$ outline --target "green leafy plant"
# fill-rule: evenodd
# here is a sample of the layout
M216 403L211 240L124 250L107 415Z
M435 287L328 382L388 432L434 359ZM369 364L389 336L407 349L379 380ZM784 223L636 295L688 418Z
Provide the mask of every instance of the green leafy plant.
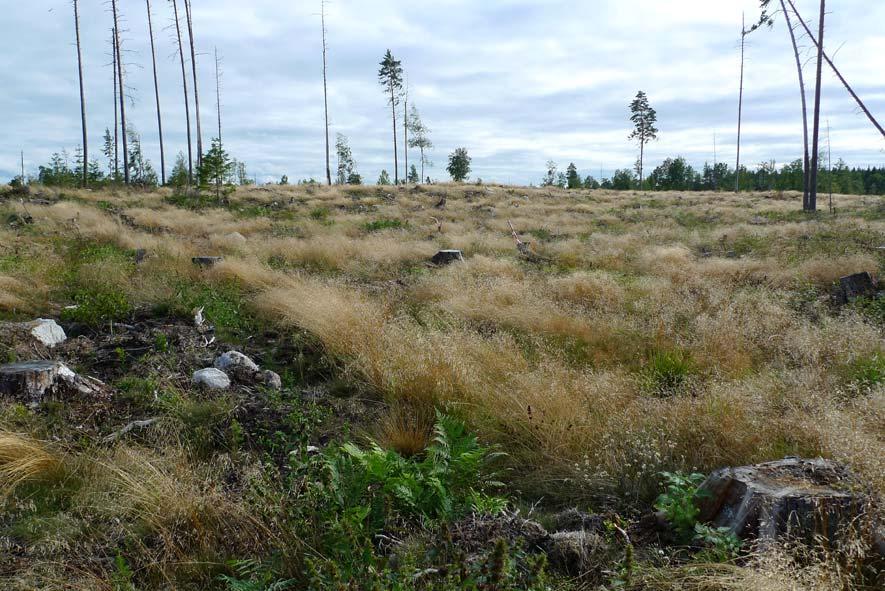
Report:
M739 538L727 527L717 528L696 522L694 541L705 548L696 556L697 560L708 562L723 562L731 560L737 557L740 551L742 544Z
M72 295L75 306L64 310L60 316L63 320L83 323L95 327L111 321L119 321L128 317L132 310L132 306L126 294L120 289L107 286L96 286L79 289Z
M696 501L698 497L698 487L706 479L703 474L696 473L688 474L664 472L662 476L665 484L665 490L658 498L655 504L656 510L661 511L683 541L690 541L695 533L695 527L699 510Z
M394 229L403 229L409 226L408 224L398 219L385 219L387 218L365 223L363 227L365 231L370 233Z

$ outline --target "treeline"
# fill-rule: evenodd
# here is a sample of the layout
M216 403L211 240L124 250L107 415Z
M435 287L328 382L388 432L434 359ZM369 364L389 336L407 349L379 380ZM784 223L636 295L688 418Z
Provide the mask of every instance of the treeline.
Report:
M573 162L565 172L560 172L554 162L548 162L546 175L541 180L541 186L555 186L567 189L597 189L663 191L706 191L733 190L738 181L742 191L803 191L805 178L802 159L778 167L774 161L763 163L753 170L741 165L738 180L734 168L724 163L710 164L706 162L701 170L696 170L682 157L668 158L641 181L636 172L630 169L617 169L611 178L598 180L591 176L581 176ZM850 167L841 159L830 168L819 167L818 178L818 191L843 194L874 195L885 195L885 167L870 167L866 168Z

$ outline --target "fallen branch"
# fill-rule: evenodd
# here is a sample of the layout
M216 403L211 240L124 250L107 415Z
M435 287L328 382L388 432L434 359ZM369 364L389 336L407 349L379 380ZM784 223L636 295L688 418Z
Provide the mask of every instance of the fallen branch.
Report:
M159 417L150 419L135 421L131 422L119 430L107 436L103 440L104 443L111 443L119 439L123 436L135 429L144 429L151 426L159 421Z

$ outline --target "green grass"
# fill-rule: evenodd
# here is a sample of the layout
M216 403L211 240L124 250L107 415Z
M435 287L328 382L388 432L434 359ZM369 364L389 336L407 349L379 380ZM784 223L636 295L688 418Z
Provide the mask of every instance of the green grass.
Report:
M404 229L408 227L407 223L397 219L390 219L385 218L365 223L362 227L366 232L371 233L387 230L393 230Z

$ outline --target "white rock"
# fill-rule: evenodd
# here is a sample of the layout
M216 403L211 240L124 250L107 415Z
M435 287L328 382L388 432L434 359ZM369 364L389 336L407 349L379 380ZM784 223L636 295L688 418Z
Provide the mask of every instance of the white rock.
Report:
M229 241L241 244L247 243L247 239L243 235L238 232L232 232L224 237Z
M228 351L217 358L214 363L214 367L223 370L234 368L242 368L254 372L260 371L259 366L249 357L237 351Z
M193 373L193 382L198 385L201 385L214 390L224 390L229 388L231 384L230 378L221 370L214 368L207 368Z
M30 333L32 336L45 346L52 348L66 341L67 339L65 332L54 320L48 319L38 319L31 324L32 326Z
M270 370L266 370L261 373L262 380L264 385L268 388L279 392L282 388L282 382L281 378L278 374Z

